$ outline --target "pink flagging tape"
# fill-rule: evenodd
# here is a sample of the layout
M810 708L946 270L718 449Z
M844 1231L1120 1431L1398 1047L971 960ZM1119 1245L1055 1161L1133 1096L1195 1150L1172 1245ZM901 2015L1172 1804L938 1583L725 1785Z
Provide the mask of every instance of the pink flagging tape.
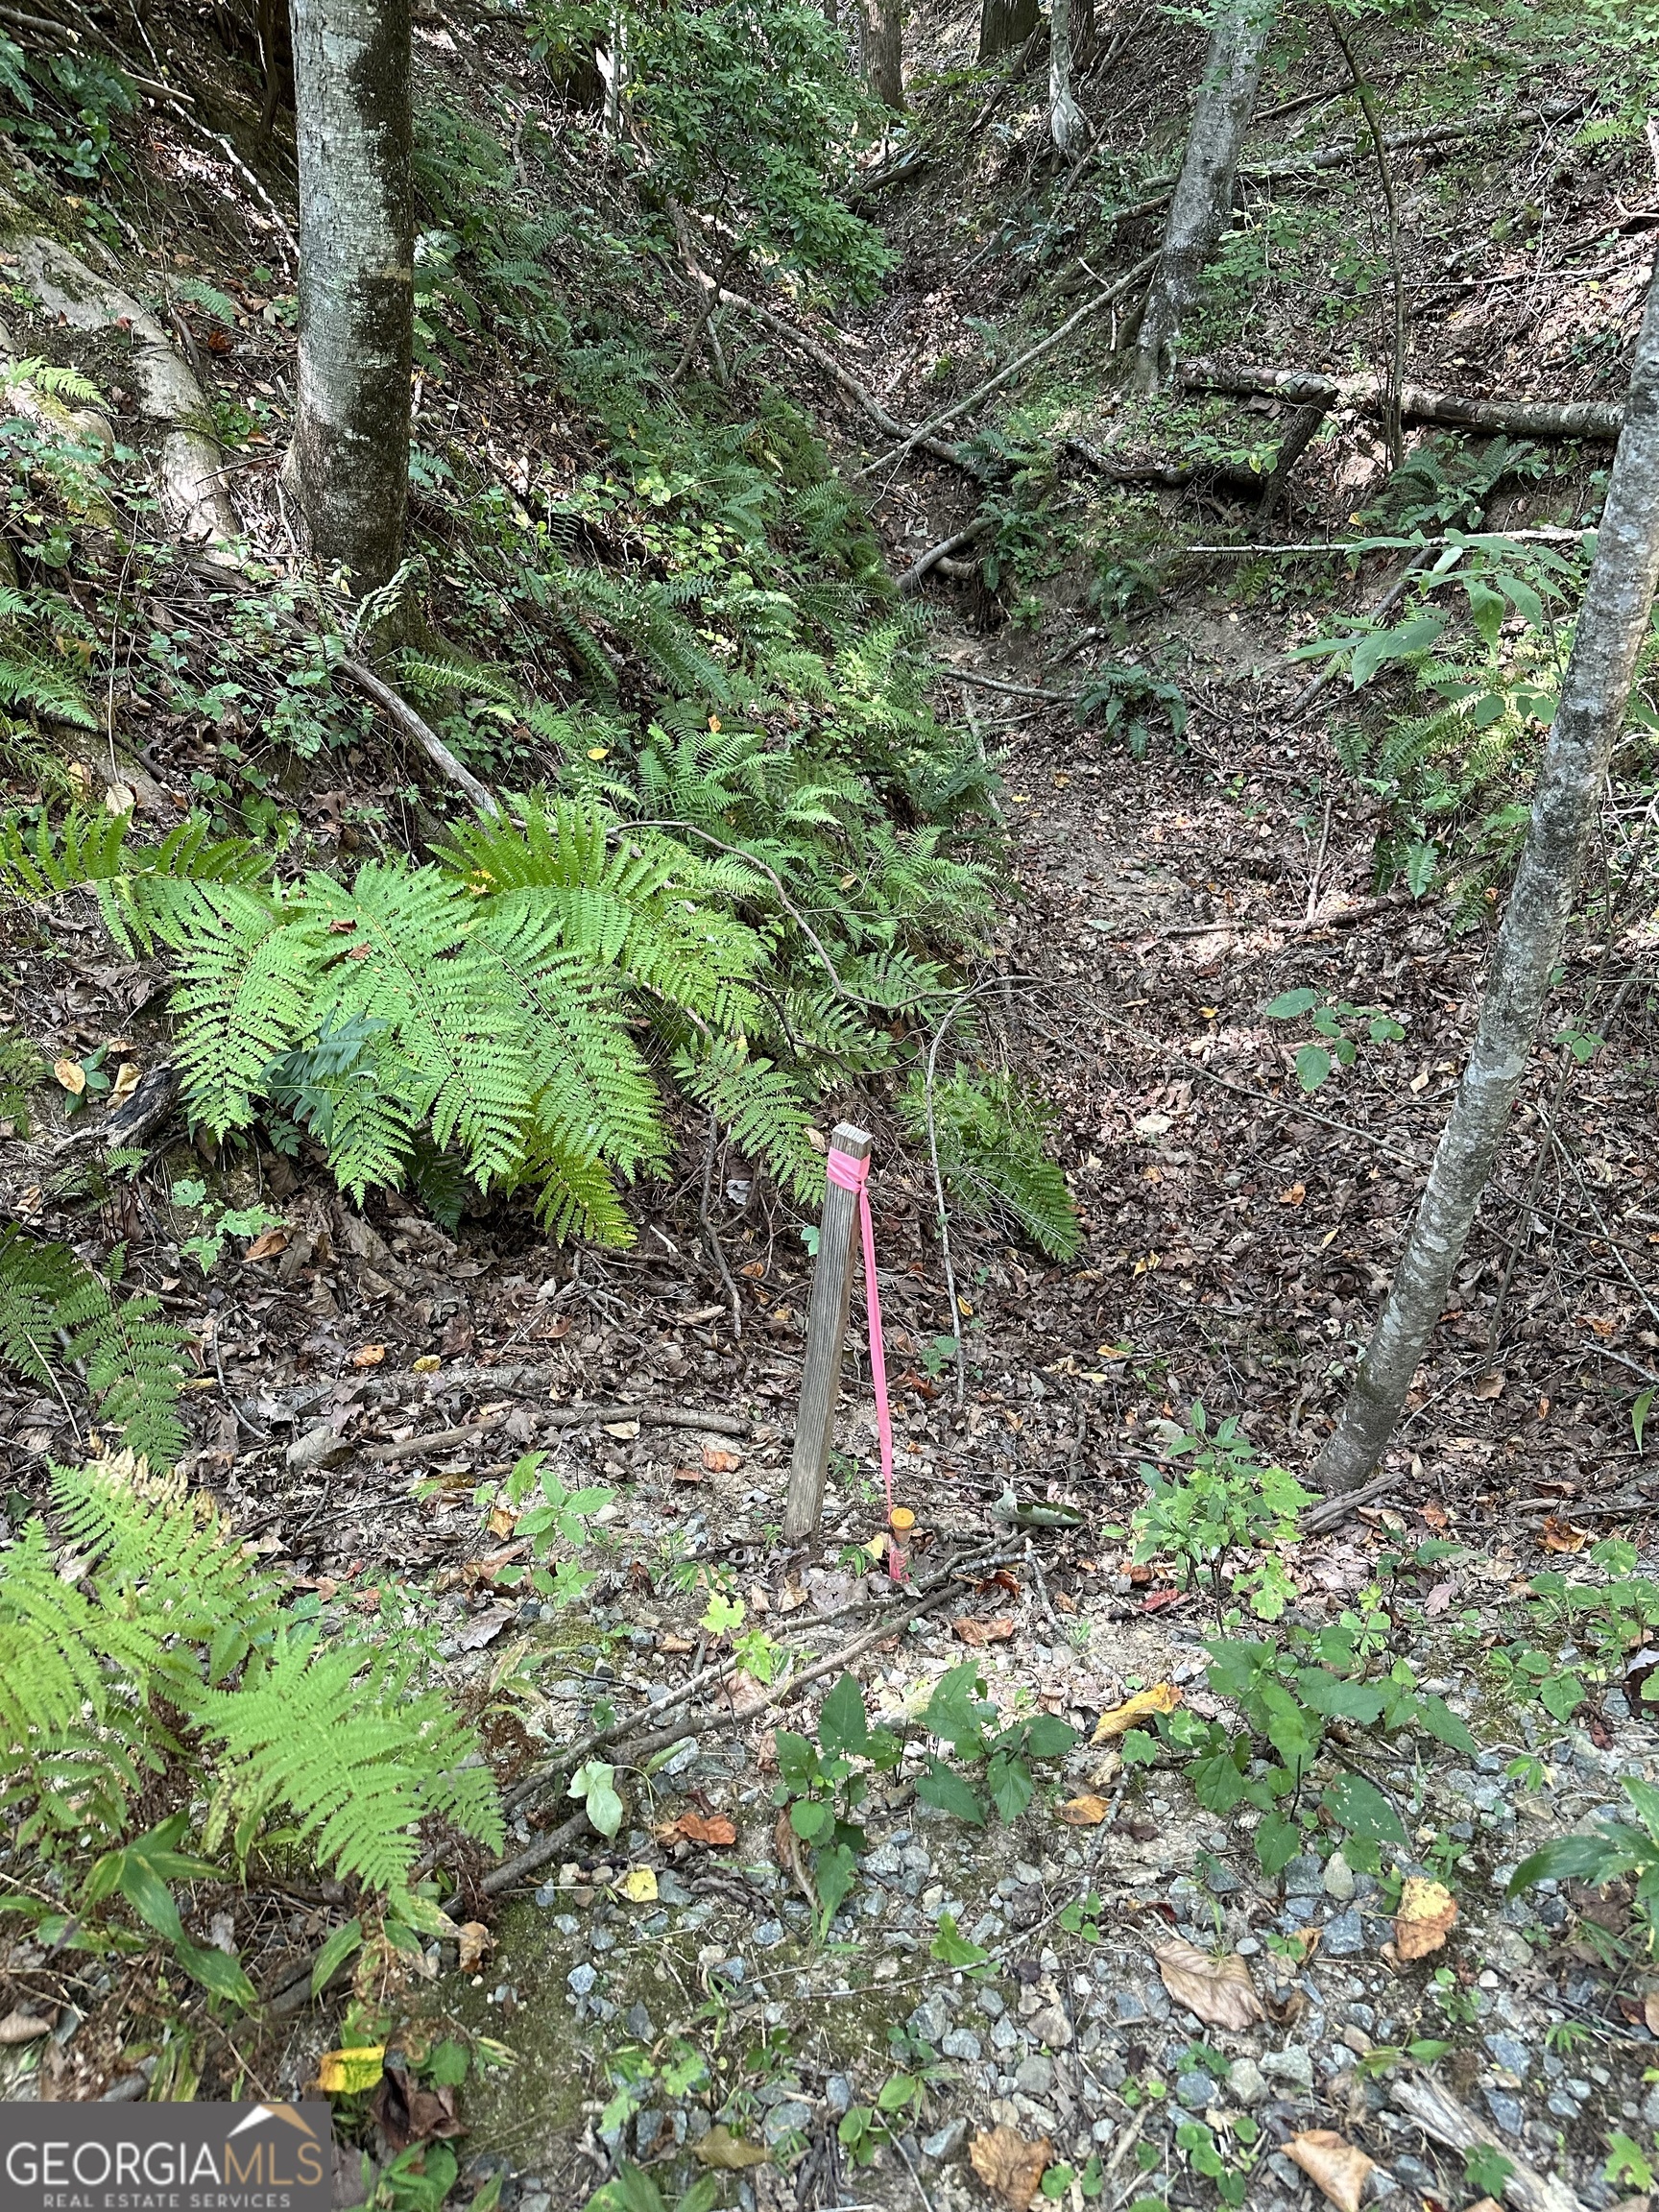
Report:
M833 1147L828 1153L827 1173L829 1183L857 1195L860 1221L870 1363L877 1410L879 1452L888 1518L887 1554L891 1579L902 1580L905 1567L892 1526L894 1508L892 1427L887 1387L881 1314L876 1262L873 1221L868 1190L869 1158L857 1159Z

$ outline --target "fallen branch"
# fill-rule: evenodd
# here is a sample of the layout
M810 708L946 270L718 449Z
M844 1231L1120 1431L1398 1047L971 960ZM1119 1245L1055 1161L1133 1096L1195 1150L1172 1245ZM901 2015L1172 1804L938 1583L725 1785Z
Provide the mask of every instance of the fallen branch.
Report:
M1519 438L1575 439L1611 444L1617 442L1624 412L1621 402L1479 399L1407 384L1400 392L1401 419ZM1231 368L1201 360L1183 365L1178 379L1184 389L1275 396L1300 404L1321 401L1327 406L1342 405L1381 415L1387 401L1383 380L1370 373L1340 378L1302 370L1257 365Z
M690 1408L630 1405L596 1405L571 1407L559 1407L541 1415L545 1427L570 1428L635 1421L641 1425L709 1431L717 1434L747 1438L752 1426L745 1418ZM486 1435L505 1421L505 1409L469 1424L368 1447L363 1455L376 1464L390 1464L421 1454L461 1448Z
M1542 2176L1518 2158L1486 2124L1477 2119L1463 2104L1428 2073L1396 2079L1389 2085L1390 2100L1431 2137L1459 2154L1481 2146L1502 2152L1510 2168L1502 2186L1504 2198L1521 2212L1585 2212L1581 2200L1562 2179Z
M1360 1490L1332 1497L1304 1511L1299 1521L1299 1532L1304 1535L1323 1533L1338 1526L1358 1508L1373 1503L1396 1490L1406 1478L1403 1472L1381 1475Z
M416 709L359 659L347 657L331 663L332 672L348 681L382 709L393 722L448 780L460 788L484 815L499 818L502 807L489 788L461 761Z
M946 563L951 554L976 541L992 527L990 518L981 517L925 551L898 580L897 589L901 595L912 595L934 568Z

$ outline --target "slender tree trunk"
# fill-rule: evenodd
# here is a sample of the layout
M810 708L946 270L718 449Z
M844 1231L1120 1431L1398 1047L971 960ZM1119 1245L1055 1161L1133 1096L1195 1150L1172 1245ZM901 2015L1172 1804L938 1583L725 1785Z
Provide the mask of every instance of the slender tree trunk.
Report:
M1264 57L1277 15L1279 0L1238 0L1217 23L1210 42L1181 172L1170 203L1161 261L1150 284L1140 328L1134 382L1140 392L1155 392L1167 381L1181 325L1195 299L1205 265L1231 215L1238 160L1255 108Z
M893 111L902 113L906 109L902 80L902 0L870 0L872 11L868 50L868 81L876 95Z
M1494 952L1475 1043L1391 1286L1339 1426L1320 1455L1313 1478L1324 1488L1344 1492L1362 1483L1393 1433L1410 1384L1445 1301L1517 1094L1561 951L1615 742L1619 737L1659 574L1659 283L1650 288L1601 523L1563 689L1539 769L1527 841Z
M1039 0L982 0L978 52L978 60L982 63L994 60L1024 44L1036 30L1040 19Z
M1087 123L1072 93L1072 0L1051 0L1050 22L1049 97L1050 132L1057 152L1065 158L1080 148L1087 132Z
M301 220L299 397L291 464L313 549L326 567L347 566L358 590L386 582L400 557L407 492L412 325L411 0L292 0Z

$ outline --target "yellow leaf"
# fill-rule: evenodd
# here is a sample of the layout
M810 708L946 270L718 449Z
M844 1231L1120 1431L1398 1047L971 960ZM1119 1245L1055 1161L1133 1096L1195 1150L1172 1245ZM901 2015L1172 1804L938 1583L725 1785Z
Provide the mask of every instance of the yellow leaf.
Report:
M1067 1825L1096 1826L1102 1823L1109 1809L1106 1801L1097 1795L1086 1794L1062 1803L1056 1810L1056 1817Z
M412 1364L412 1372L421 1375L429 1375L439 1371L442 1364L440 1356L428 1354L419 1357Z
M603 746L595 746L588 749L588 758L594 760L602 760L608 757L609 747Z
M123 1061L119 1066L107 1103L109 1108L117 1108L126 1102L137 1089L140 1078L140 1070L136 1062Z
M1110 1742L1125 1734L1142 1720L1173 1711L1182 1700L1181 1689L1172 1683L1165 1682L1132 1695L1121 1704L1101 1716L1092 1740L1094 1744Z
M85 1071L80 1063L65 1056L55 1062L53 1071L56 1078L64 1090L75 1095L80 1095L84 1092L86 1085Z
M1395 1926L1395 1947L1401 1960L1411 1960L1422 1958L1442 1947L1457 1917L1457 1905L1450 1890L1441 1884L1419 1876L1410 1876L1404 1883Z
M765 2150L736 2138L725 2125L719 2125L711 2128L694 2147L694 2154L701 2163L721 2171L736 2171L767 2162L769 2154Z
M637 1903L655 1902L659 1896L658 1879L654 1870L646 1866L636 1866L629 1869L618 1884L618 1893L631 1902Z
M356 2095L374 2087L382 2078L385 2046L340 2048L321 2056L318 2064L318 2085L326 2095Z

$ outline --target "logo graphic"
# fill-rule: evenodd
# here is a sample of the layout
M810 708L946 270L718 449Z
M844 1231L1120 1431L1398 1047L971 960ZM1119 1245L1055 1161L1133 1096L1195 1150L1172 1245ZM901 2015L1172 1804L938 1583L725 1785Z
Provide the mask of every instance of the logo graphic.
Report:
M332 2194L330 2111L325 2103L302 2104L157 2104L116 2106L68 2104L0 2104L0 2212L329 2212Z

